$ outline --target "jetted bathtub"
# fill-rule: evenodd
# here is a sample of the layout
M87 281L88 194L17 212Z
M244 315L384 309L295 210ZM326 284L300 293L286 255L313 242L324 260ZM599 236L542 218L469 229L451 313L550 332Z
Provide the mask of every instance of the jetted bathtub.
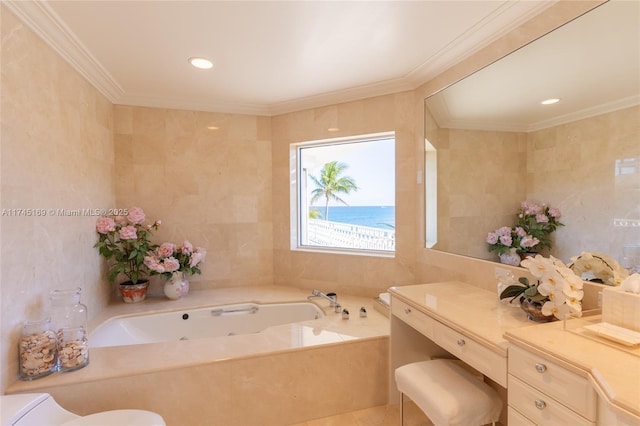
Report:
M258 333L273 326L317 319L325 316L323 311L313 303L305 302L295 302L291 303L267 304L246 303L222 306L216 306L187 310L140 315L112 317L97 327L89 336L89 347L119 346L226 336L243 334Z

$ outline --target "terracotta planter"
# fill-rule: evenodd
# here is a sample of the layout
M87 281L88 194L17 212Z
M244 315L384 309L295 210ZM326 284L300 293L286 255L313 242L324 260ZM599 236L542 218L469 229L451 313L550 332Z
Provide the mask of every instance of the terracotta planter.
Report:
M142 280L134 284L130 281L121 283L119 287L122 299L126 303L136 303L145 300L149 284L148 280Z

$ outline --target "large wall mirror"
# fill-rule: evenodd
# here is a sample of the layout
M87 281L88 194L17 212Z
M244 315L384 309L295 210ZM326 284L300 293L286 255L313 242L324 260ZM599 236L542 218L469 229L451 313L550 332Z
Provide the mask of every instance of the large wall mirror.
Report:
M522 200L545 203L560 210L562 226L552 234L551 254L566 262L583 251L601 251L622 262L624 247L640 246L640 1L611 0L430 97L425 100L425 139L437 154L437 233L433 249L489 260L498 260L496 254L488 252L487 234L500 227L513 225ZM560 102L543 106L540 101L558 97ZM427 216L434 210L427 193ZM436 222L428 217L427 226Z

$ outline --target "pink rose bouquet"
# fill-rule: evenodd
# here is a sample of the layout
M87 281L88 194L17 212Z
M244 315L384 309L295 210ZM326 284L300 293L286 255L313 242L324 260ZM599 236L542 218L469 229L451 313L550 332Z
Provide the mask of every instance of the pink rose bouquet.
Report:
M206 250L201 247L195 247L188 241L184 241L182 245L178 246L172 243L166 242L162 244L154 250L148 252L144 259L145 266L150 270L152 274L160 274L170 279L172 272L183 272L187 274L202 274L199 265L205 260L206 254Z
M94 246L109 262L109 271L107 277L112 284L120 274L126 276L131 283L136 284L144 279L150 271L144 261L145 254L157 248L150 240L153 231L157 229L161 222L159 220L149 225L144 225L146 218L143 210L137 207L128 208L126 216L104 216L99 218L96 223L96 230L99 236L98 242Z

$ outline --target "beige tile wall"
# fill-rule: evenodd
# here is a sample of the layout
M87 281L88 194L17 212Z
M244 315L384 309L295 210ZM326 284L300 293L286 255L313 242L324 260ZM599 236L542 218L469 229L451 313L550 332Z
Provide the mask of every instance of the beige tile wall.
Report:
M322 108L318 108L272 117L273 168L274 270L275 284L319 289L325 291L347 292L351 294L375 296L392 285L410 284L415 280L412 266L415 256L415 198L417 163L414 153L415 141L423 136L415 133L415 103L413 91L395 94ZM356 135L395 131L396 143L396 250L394 259L368 256L315 253L290 250L290 235L289 166L290 144L301 142ZM340 132L327 132L328 127L339 127Z
M155 237L156 242L169 241L179 244L186 238L194 245L204 247L208 253L200 275L192 276L190 281L193 288L216 288L234 286L272 284L273 278L272 205L270 119L266 117L138 107L115 106L115 144L116 168L115 181L118 206L125 207L135 205L141 207L151 220L159 219L163 222Z
M441 129L437 148L438 164L438 241L434 248L438 250L466 255L481 259L496 260L495 254L487 251L486 234L502 226L510 226L515 222L514 214L520 206L520 202L526 198L526 135L522 133L449 129Z
M98 254L92 247L95 241L95 216L63 216L56 209L111 208L115 203L112 105L64 61L8 11L3 6L1 12L2 47L1 52L1 206L4 212L0 220L2 238L1 257L1 329L2 389L17 377L17 343L23 320L44 315L48 301L48 292L54 289L80 286L83 293L82 299L91 312L97 312L107 303L109 288L103 280L103 272ZM41 209L38 216L13 216L5 209Z
M612 219L640 221L640 105L617 111L535 132L528 135L527 156L527 195L532 199L546 202L559 208L563 215L562 222L566 225L555 232L554 255L566 261L585 250L605 252L617 259L622 259L622 249L625 244L640 244L640 227L616 224ZM621 174L616 162L625 159L635 160L633 173Z

